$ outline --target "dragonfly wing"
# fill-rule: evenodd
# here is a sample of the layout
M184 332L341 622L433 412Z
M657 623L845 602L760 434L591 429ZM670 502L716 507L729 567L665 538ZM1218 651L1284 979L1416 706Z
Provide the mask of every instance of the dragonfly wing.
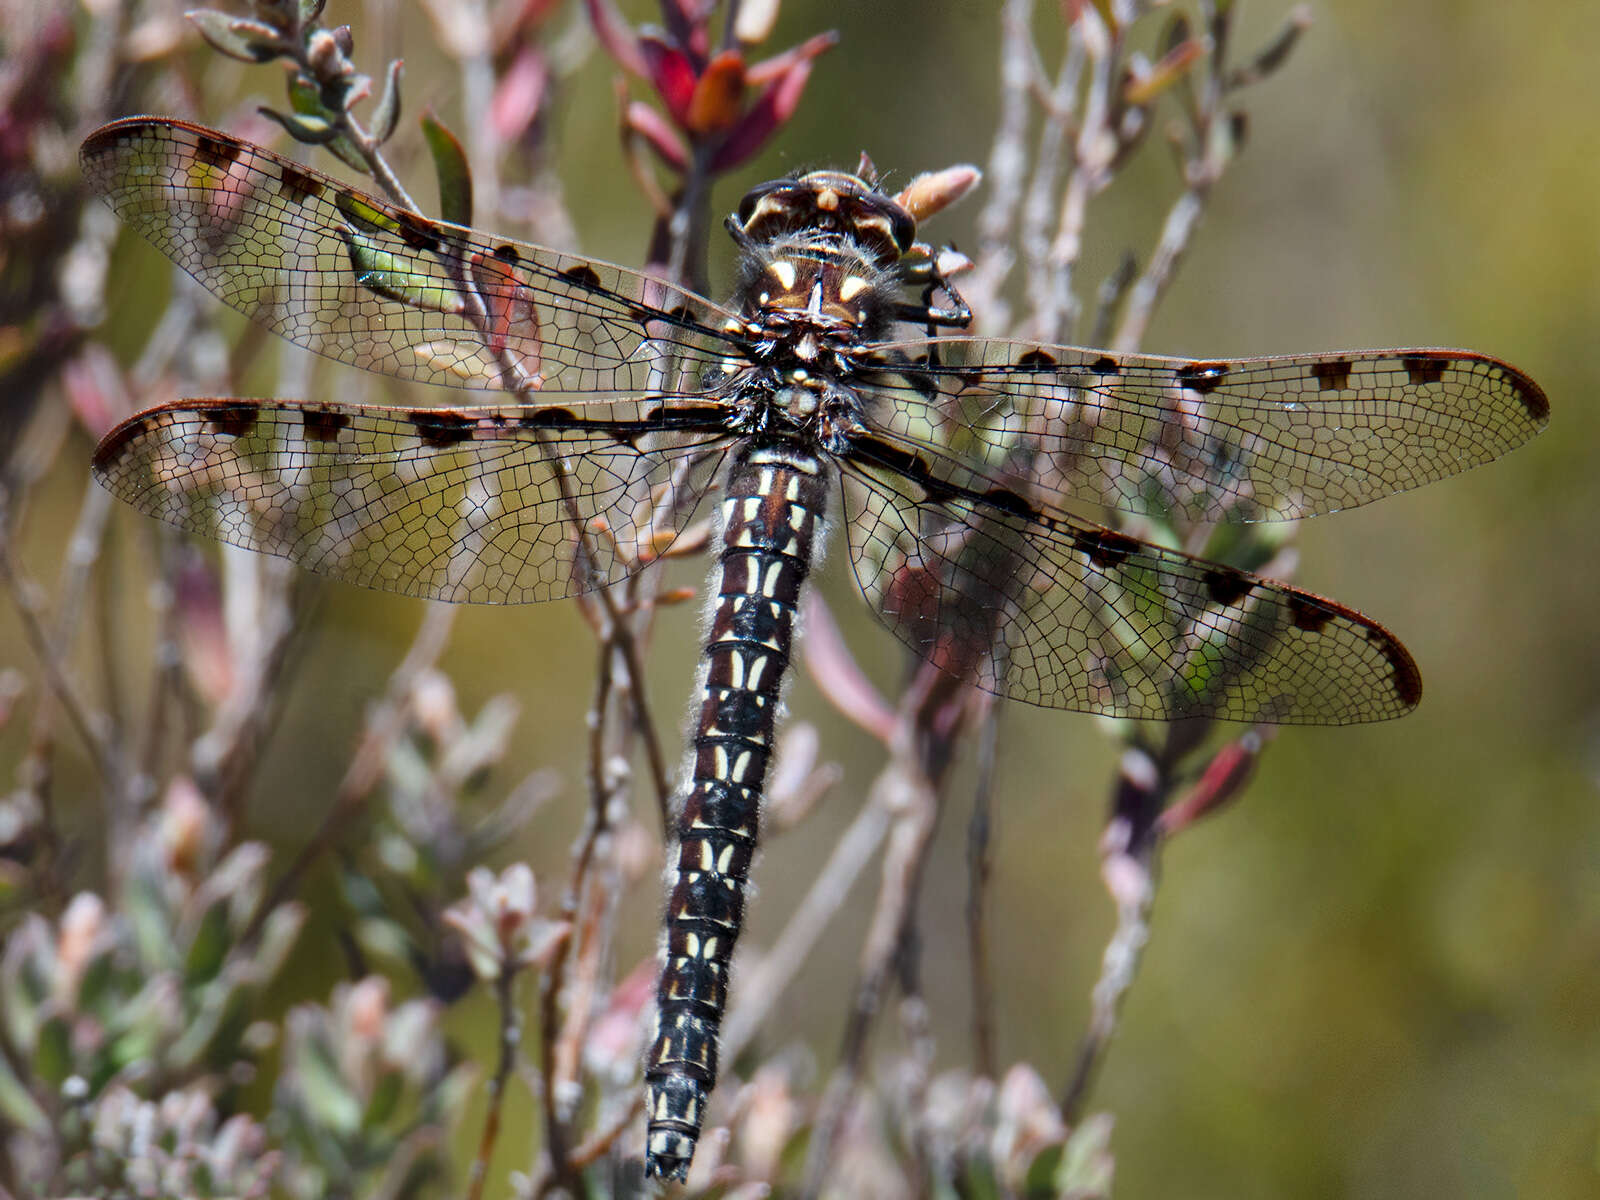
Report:
M1349 508L1435 481L1499 457L1534 436L1547 423L1548 401L1535 382L1503 362L1467 351L1408 349L1206 362L992 339L946 337L881 346L881 359L905 367L876 381L876 422L907 448L956 455L991 482L1027 486L1059 503L1073 500L1106 505L1128 512L1206 522L1299 518Z
M153 408L124 422L104 437L94 457L94 473L111 492L146 513L191 531L290 559L315 573L382 590L455 602L522 603L575 595L624 577L654 558L688 521L724 450L716 405L681 406L664 422L661 407L645 400L590 407L581 415L562 409L423 409L222 399L185 401Z
M984 485L957 486L869 441L846 461L845 520L856 579L882 621L916 653L996 694L1050 707L1145 719L1204 717L1279 723L1344 724L1402 716L1420 700L1421 677L1407 650L1389 632L1359 613L1305 591L1144 542L1061 514L1032 508L1018 493Z
M696 391L699 372L721 360L729 347L722 326L731 314L706 300L655 278L597 261L422 218L249 143L185 122L136 118L101 127L82 144L81 159L87 181L129 225L226 303L295 343L336 360L393 377L455 387L549 394L634 395L652 391Z

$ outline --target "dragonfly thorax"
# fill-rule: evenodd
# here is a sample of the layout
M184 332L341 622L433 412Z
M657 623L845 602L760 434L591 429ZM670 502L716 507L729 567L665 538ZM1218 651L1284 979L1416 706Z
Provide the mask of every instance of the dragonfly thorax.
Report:
M861 247L846 239L794 234L773 247L750 251L744 260L733 302L761 338L787 343L799 361L817 363L825 341L859 343L880 337L894 317L904 287L897 272L880 266Z
M800 366L781 372L766 370L750 371L734 395L735 407L730 427L741 435L801 443L831 453L843 453L851 437L862 429L860 396L854 389L823 374L815 374Z

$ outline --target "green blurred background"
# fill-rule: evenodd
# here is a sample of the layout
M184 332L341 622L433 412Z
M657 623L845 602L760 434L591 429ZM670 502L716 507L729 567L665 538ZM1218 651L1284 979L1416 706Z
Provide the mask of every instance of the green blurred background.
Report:
M1274 742L1242 804L1178 838L1166 852L1152 944L1094 1101L1116 1116L1117 1193L1124 1197L1600 1196L1600 739L1599 468L1600 90L1594 64L1600 6L1569 1L1398 3L1325 3L1286 69L1245 96L1251 140L1215 194L1205 227L1145 342L1148 350L1207 357L1397 345L1470 346L1518 364L1549 391L1551 430L1510 459L1418 493L1305 526L1298 582L1378 616L1409 644L1427 678L1423 707L1403 722L1353 729L1287 731ZM1009 705L1002 728L992 925L1002 1061L1030 1060L1053 1082L1066 1078L1111 920L1095 852L1117 748L1093 719ZM843 35L775 149L718 187L716 211L731 209L745 185L804 166L853 163L862 149L895 177L988 155L996 107L997 5L966 2L788 3L773 47L831 26ZM503 856L558 874L581 816L584 726L595 652L572 606L464 612L445 662L470 714L490 695L511 690L525 707L505 779L550 764L571 780L564 800ZM347 759L364 703L381 686L421 615L411 601L328 586L312 648L255 791L257 832L287 846L313 828ZM554 149L584 251L617 262L641 261L648 212L618 165L613 66L597 54L558 99ZM821 815L763 855L749 940L768 943L806 887L879 765L876 745L829 710L803 675L790 692L791 713L814 721L847 775ZM969 771L957 779L923 903L927 981L944 1067L967 1062L962 858ZM770 1027L811 1040L824 1070L832 1060L857 955L863 885ZM1172 189L1171 161L1158 145L1090 212L1086 288L1129 246L1147 248ZM430 27L414 16L380 33L357 30L360 62L404 54L410 113L429 103L461 126L457 80L430 60ZM86 438L45 484L21 552L35 578L53 579L86 477ZM669 730L684 712L699 628L694 604L663 613L650 666L649 691ZM823 588L861 661L893 692L904 660L855 599L836 549ZM140 289L166 285L157 256L125 238L106 337L126 351L150 320ZM655 897L637 897L618 961L633 962L655 945ZM1241 52L1276 30L1285 6L1254 0L1240 18ZM0 664L33 669L10 608L0 612ZM244 94L276 102L275 77L218 59L207 71L237 72ZM488 1052L493 1030L488 1006L465 1005L456 1031ZM929 232L971 246L975 201ZM431 198L412 123L397 158ZM61 792L92 786L66 764Z

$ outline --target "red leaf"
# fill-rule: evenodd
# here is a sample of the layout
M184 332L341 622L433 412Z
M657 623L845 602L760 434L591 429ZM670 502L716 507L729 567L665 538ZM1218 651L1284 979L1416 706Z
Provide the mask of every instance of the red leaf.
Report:
M1251 779L1262 749L1263 732L1253 730L1220 748L1205 767L1200 778L1183 798L1163 811L1158 824L1164 836L1170 836L1222 807L1237 797Z
M730 128L740 119L740 107L745 87L745 66L742 54L737 50L725 50L716 55L696 82L687 112L687 126L692 135L720 132Z
M766 88L758 99L730 131L712 158L711 169L718 172L729 170L744 162L761 148L774 132L792 116L804 91L811 69L810 59L795 62L776 82Z
M646 65L646 74L665 103L674 121L681 127L688 128L688 114L697 81L692 63L688 56L680 50L667 44L654 35L646 35L638 40Z

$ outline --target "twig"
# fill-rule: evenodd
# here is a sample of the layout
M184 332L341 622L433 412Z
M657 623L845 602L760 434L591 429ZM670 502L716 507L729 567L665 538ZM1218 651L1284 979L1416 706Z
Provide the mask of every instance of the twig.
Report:
M632 1098L612 1123L599 1131L571 1151L567 1158L575 1168L583 1169L611 1151L614 1144L633 1124L642 1112L644 1105L643 1090L635 1088L632 1092Z
M52 694L83 741L103 783L113 795L121 795L127 783L122 774L116 751L101 734L71 679L49 632L44 627L38 604L32 597L36 586L25 578L16 562L10 540L0 536L0 578L10 593L28 639L43 670Z
M844 906L854 882L870 861L889 829L891 814L882 800L869 800L835 844L833 851L785 926L760 962L741 967L734 1003L725 1022L720 1042L724 1059L733 1060L743 1051L780 996L785 992L836 913Z
M560 1004L569 965L578 962L588 938L589 922L576 920L590 887L590 870L611 827L610 811L613 787L608 768L613 739L625 737L615 717L620 706L614 693L616 659L613 640L603 636L600 640L594 692L589 709L588 817L572 856L573 863L559 908L562 918L573 922L577 932L540 978L539 1077L543 1095L544 1157L549 1183L571 1185L578 1177L570 1161L565 1106L559 1102L563 1061L562 1042L577 1040L577 1030L565 1028L561 1019ZM586 1024L588 1006L568 1005L567 1026Z
M1208 185L1190 185L1168 210L1156 248L1144 270L1128 290L1124 314L1109 348L1118 353L1128 353L1137 350L1142 342L1157 304L1171 284L1179 264L1203 215L1209 191Z
M1000 114L984 177L989 189L988 199L977 220L978 250L972 272L962 290L971 307L986 329L1009 326L1009 311L999 293L1017 258L1010 239L1022 193L1027 163L1024 145L1028 124L1028 63L1032 50L1031 31L1033 0L1006 0L1001 15L1000 62Z
M979 748L978 777L968 829L967 849L968 889L966 916L971 976L972 1032L976 1072L990 1079L998 1076L998 1061L995 1047L993 985L986 916L986 897L992 871L991 831L991 806L996 765L999 720L991 704L982 720Z
M499 1134L501 1111L507 1086L514 1069L521 1038L520 1022L514 996L516 973L508 964L502 962L502 968L495 982L495 996L500 1019L498 1044L499 1051L496 1069L488 1084L488 1102L477 1152L470 1169L467 1193L468 1200L481 1200L489 1163Z
M893 975L897 959L904 952L913 927L916 898L941 805L935 787L919 765L928 749L925 743L914 747L911 725L907 721L893 757L873 785L871 802L892 815L879 894L863 943L860 974L842 1042L840 1058L826 1092L808 1154L801 1195L816 1198L834 1161L834 1148L852 1104L873 1022L882 1005L885 987Z
M620 623L607 643L622 659L628 671L635 730L644 746L658 811L664 831L670 829L672 786L661 742L643 685L643 669L634 632Z
M1116 906L1116 925L1103 953L1101 973L1092 991L1090 1020L1081 1041L1075 1066L1060 1106L1063 1120L1074 1126L1079 1120L1091 1085L1116 1029L1121 1006L1136 977L1149 936L1149 919L1156 889L1157 819L1171 794L1173 768L1189 746L1177 744L1187 732L1167 741L1168 752L1158 759L1137 748L1124 753L1117 785L1113 814L1102 837L1102 879Z
M1048 98L1037 144L1034 178L1018 237L1025 260L1030 265L1027 291L1030 301L1029 331L1038 338L1055 341L1074 320L1079 306L1072 283L1082 244L1082 231L1090 197L1106 186L1108 92L1116 47L1104 44L1109 38L1094 10L1084 10L1077 18L1057 80ZM1049 239L1044 232L1064 148L1070 149L1070 162L1057 210L1057 230ZM1080 105L1078 95L1085 66L1092 68ZM1102 32L1092 38L1083 35L1080 28L1087 21ZM1075 136L1070 122L1081 106Z

